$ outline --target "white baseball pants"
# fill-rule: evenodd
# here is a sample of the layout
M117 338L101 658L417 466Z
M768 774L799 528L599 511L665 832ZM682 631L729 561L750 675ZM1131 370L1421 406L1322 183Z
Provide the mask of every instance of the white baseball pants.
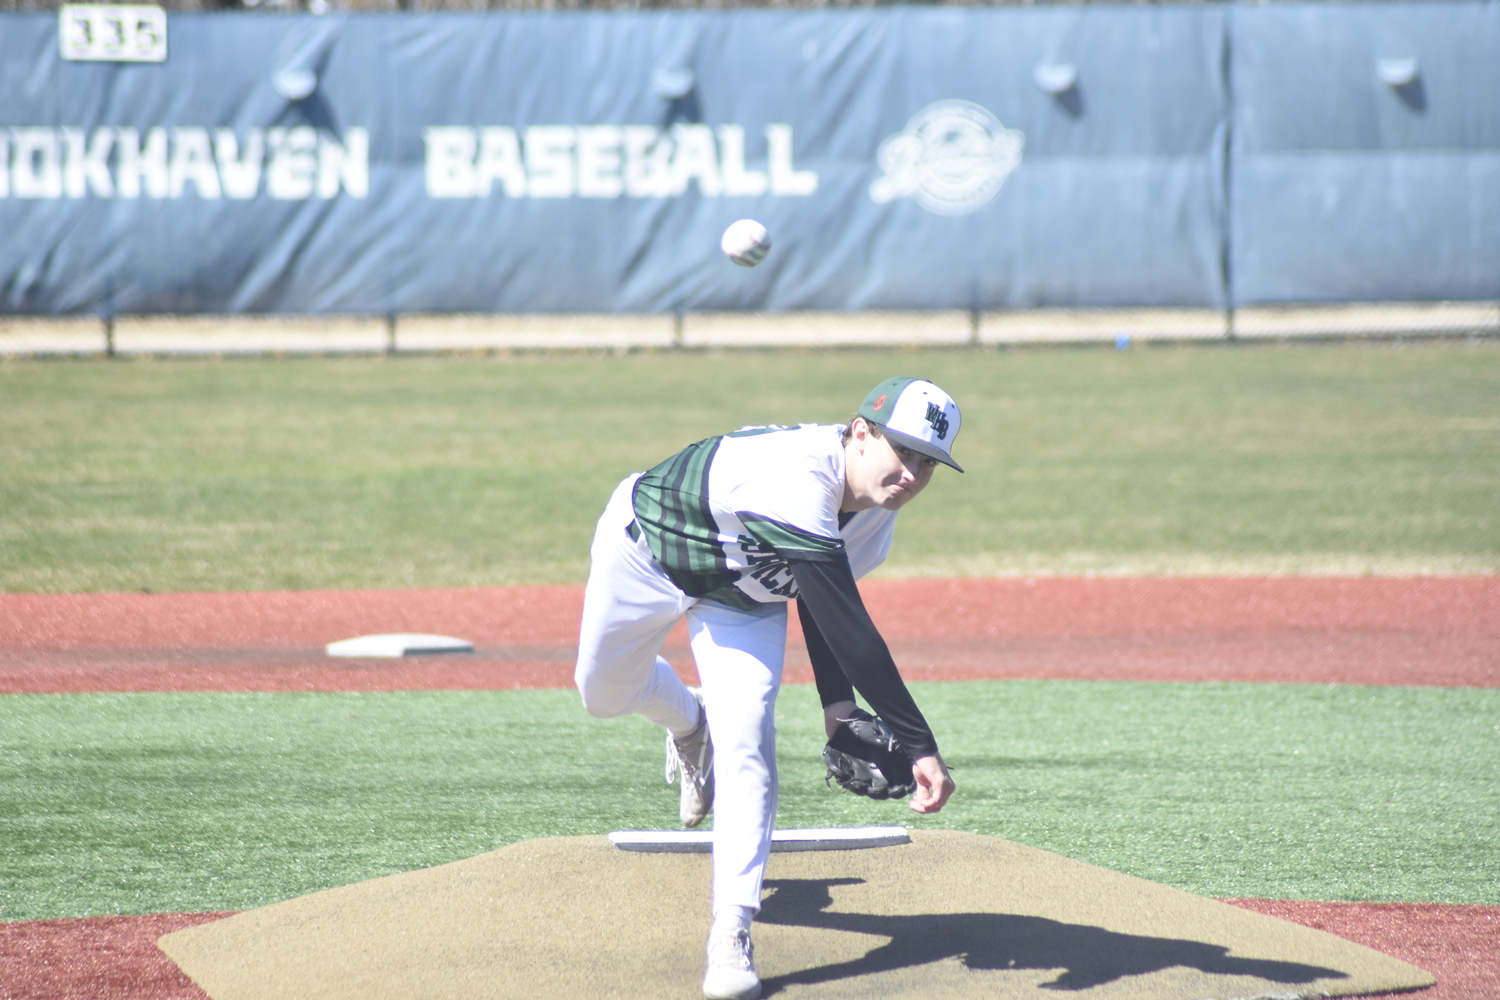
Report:
M786 604L775 604L747 612L685 595L653 559L645 538L632 539L626 529L634 518L631 496L636 475L619 484L598 524L591 551L591 570L586 592L575 680L587 712L602 719L638 713L681 736L698 724L696 700L658 651L677 620L687 617L692 652L699 672L715 757L713 910L737 905L758 911L777 804L774 709L781 681L786 639Z

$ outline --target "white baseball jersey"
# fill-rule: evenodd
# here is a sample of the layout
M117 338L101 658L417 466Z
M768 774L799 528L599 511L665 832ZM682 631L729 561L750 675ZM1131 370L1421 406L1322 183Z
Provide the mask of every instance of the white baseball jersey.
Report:
M893 536L896 512L876 507L840 518L845 479L845 457L841 425L802 424L795 427L752 427L695 443L639 477L632 498L638 527L663 570L684 593L743 609L799 597L786 557L823 560L844 552L857 579L884 562Z

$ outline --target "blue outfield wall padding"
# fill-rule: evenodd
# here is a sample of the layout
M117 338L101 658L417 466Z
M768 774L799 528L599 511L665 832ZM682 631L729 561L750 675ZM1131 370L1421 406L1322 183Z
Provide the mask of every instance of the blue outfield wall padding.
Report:
M969 9L394 15L171 14L163 64L86 63L60 57L55 15L0 14L0 313L353 313L1164 306L1222 308L1235 302L1499 298L1500 6L1492 1ZM717 250L719 233L741 216L764 221L775 243L768 261L752 271L730 265ZM1394 87L1377 79L1380 61L1412 58L1421 69L1412 83Z
M1295 301L1484 300L1500 299L1500 3L1377 3L1236 4L1231 23L1235 137L1232 170L1232 273L1237 304Z
M37 313L528 311L929 308L1138 304L1221 305L1224 10L1152 7L1014 11L897 9L831 12L699 12L364 16L171 15L165 64L72 63L59 58L54 16L7 15L0 36L0 111L10 168L0 210L0 310ZM752 272L729 265L716 248L725 225L747 215L768 224L775 244L769 260ZM317 89L299 101L277 93L276 80L288 71L316 74ZM1037 84L1038 67L1074 67L1077 81L1053 95Z

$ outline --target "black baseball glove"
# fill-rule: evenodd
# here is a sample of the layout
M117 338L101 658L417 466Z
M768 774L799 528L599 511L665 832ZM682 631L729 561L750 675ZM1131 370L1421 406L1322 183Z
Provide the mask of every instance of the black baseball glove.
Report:
M835 781L848 791L875 799L901 798L912 792L915 786L911 761L889 728L882 720L856 707L849 718L842 720L823 750L823 758L827 768L825 783Z

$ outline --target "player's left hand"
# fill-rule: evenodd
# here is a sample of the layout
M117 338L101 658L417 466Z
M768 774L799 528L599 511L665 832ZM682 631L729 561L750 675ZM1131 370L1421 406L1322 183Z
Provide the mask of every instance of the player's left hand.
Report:
M913 762L912 769L917 788L910 803L910 808L918 813L931 814L940 811L957 787L940 757L933 755L920 758Z
M902 798L914 790L909 758L883 720L853 706L848 715L839 719L823 751L828 781L836 780L841 787L856 794L876 799Z

